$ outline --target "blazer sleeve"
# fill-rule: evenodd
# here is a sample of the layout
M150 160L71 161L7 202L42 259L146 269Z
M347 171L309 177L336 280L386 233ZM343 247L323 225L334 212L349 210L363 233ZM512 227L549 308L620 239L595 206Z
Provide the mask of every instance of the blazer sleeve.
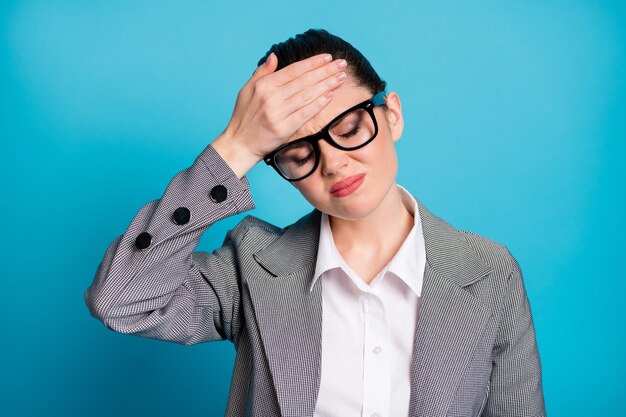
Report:
M481 415L485 417L506 416L520 416L533 417L546 415L542 384L542 373L535 332L530 306L519 264L509 252L512 268L508 281L508 286L499 330L494 344L490 390L485 407Z
M222 246L211 253L193 252L203 232L214 223L222 219L254 208L246 178L239 179L214 149L209 144L189 168L182 170L172 179L161 198L150 202L140 209L125 232L110 244L96 272L94 280L84 293L86 303L92 316L100 320L109 328L118 332L188 345L208 341L228 339L235 342L241 324L239 272L236 262L236 245L246 232L241 223L228 233ZM135 242L141 233L140 243Z

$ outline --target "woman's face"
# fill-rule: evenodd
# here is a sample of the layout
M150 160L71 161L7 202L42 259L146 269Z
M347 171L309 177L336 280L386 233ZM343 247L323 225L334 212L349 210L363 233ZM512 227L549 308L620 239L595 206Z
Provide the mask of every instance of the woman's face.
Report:
M387 95L387 111L382 107L378 106L373 109L379 129L376 138L364 147L353 151L346 151L335 148L324 140L319 140L320 156L319 166L309 177L292 183L310 203L319 210L331 216L349 220L363 219L376 210L387 197L395 184L398 165L395 144L402 134L403 123L399 98L393 91ZM327 106L298 130L289 140L290 141L318 132L340 113L353 106L373 96L366 88L352 84L348 72L348 80L334 91L333 99ZM357 183L361 185L349 187L338 192L330 192L337 188L337 183L350 177L361 178Z

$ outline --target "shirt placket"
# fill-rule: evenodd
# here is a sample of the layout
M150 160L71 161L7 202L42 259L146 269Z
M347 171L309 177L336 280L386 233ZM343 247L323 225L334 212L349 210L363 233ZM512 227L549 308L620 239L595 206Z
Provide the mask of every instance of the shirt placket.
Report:
M390 375L390 365L387 324L384 306L381 299L375 291L363 293L364 340L363 363L363 400L362 417L389 417L391 384Z

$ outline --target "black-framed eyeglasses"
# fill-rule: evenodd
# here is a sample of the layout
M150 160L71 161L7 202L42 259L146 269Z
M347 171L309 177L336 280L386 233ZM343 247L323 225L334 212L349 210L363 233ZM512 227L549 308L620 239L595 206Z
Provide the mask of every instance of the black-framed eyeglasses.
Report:
M265 163L271 166L284 178L289 181L296 181L304 179L313 173L319 165L320 157L319 140L324 139L335 148L348 151L359 149L367 145L378 135L378 125L373 111L375 107L386 103L385 99L386 91L382 91L372 97L346 110L333 119L330 123L317 133L292 141L281 146L268 155L264 157Z

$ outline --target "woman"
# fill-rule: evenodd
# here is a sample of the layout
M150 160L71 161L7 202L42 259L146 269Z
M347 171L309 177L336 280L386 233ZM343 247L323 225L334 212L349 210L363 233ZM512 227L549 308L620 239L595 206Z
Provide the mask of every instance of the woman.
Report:
M239 93L232 118L221 135L198 156L193 165L173 177L162 198L141 207L124 234L111 243L85 296L91 314L115 331L185 344L227 339L234 343L237 351L226 414L230 416L408 416L545 415L539 359L530 309L518 263L504 246L472 233L458 230L431 213L396 181L398 165L394 144L402 135L403 121L399 96L389 91L366 59L350 44L322 30L311 30L272 47ZM293 184L316 209L283 230L249 215L229 232L222 247L211 253L193 252L203 232L216 221L254 208L245 174L262 159Z

